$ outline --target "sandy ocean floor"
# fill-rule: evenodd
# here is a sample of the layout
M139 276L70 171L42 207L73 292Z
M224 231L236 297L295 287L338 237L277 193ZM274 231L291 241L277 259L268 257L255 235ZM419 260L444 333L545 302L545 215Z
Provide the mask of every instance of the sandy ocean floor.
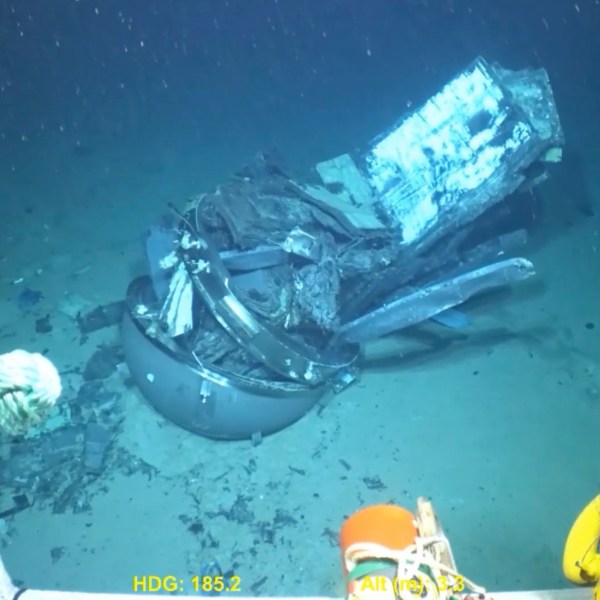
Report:
M214 442L190 434L166 422L148 406L135 388L125 386L126 368L120 367L104 384L117 394L118 429L114 432L107 469L97 478L83 480L84 509L54 511L51 502L40 502L1 524L2 553L14 577L30 587L130 591L133 576L156 574L182 577L190 591L190 578L212 559L241 578L241 590L248 594L343 594L336 534L345 516L368 504L391 501L413 509L418 495L432 498L448 534L462 573L494 591L566 587L559 568L563 544L573 518L598 491L598 420L600 416L600 298L598 218L571 199L573 177L585 177L585 184L597 212L600 187L594 183L593 156L588 149L582 171L570 171L569 162L555 168L555 177L539 191L547 206L531 243L523 253L537 264L538 277L473 302L467 308L474 325L455 332L431 324L367 347L365 371L360 381L290 428L259 444ZM142 234L164 212L167 201L182 205L186 196L203 191L243 163L254 140L231 150L224 141L211 152L187 153L149 138L119 143L88 140L89 150L78 150L58 135L28 142L1 158L0 192L8 207L1 221L0 337L2 353L15 348L46 352L65 375L63 402L72 402L82 382L81 370L99 344L118 343L118 327L93 333L82 345L75 321L59 309L67 298L91 307L121 299L130 277L143 271ZM43 299L27 313L19 309L14 299L25 286L43 292ZM52 332L35 333L35 320L50 314ZM10 452L11 439L0 438L0 458Z

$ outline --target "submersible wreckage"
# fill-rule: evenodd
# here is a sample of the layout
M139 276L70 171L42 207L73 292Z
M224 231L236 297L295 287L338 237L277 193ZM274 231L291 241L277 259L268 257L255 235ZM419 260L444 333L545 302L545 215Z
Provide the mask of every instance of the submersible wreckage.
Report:
M189 201L173 225L151 227L146 242L149 274L135 279L129 286L122 333L126 359L135 382L152 405L173 422L200 435L218 439L258 439L283 428L305 415L328 390L341 390L355 378L362 343L430 319L456 327L466 316L454 308L481 291L526 279L535 272L531 261L513 254L526 242L535 186L546 179L548 163L560 161L564 135L545 69L508 70L478 58L417 109L410 112L359 152L318 163L304 178L291 177L273 157L262 155L222 185Z

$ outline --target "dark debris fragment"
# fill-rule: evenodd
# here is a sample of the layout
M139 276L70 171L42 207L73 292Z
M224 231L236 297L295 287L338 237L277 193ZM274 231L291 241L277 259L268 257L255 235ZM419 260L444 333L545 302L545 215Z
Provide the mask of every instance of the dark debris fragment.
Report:
M377 475L373 477L363 477L363 481L369 490L385 490L386 486Z

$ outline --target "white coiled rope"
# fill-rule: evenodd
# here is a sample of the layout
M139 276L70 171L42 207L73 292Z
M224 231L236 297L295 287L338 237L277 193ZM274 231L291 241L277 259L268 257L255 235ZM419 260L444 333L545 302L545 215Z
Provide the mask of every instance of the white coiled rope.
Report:
M461 597L469 591L479 594L485 594L485 588L481 587L457 572L454 568L444 564L436 559L430 549L435 544L448 543L446 536L436 535L427 537L416 537L414 544L402 550L393 550L377 544L369 543L360 543L352 545L346 550L344 558L347 572L351 571L362 560L382 559L394 562L397 566L391 596L403 600L449 600L454 597ZM412 581L416 581L419 585L414 586L408 585ZM460 583L459 589L455 590L456 582ZM433 574L427 573L424 567L428 568ZM359 599L361 594L355 594ZM377 594L382 597L381 593Z
M50 360L38 353L32 353L22 350L15 350L6 354L0 354L0 428L10 434L15 435L24 433L32 426L43 420L51 407L55 404L61 393L61 384L58 372Z

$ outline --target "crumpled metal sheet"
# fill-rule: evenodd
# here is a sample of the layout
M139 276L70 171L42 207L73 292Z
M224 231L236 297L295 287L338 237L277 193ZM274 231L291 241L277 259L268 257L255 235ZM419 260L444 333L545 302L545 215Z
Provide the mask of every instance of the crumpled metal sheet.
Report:
M562 144L562 132L547 79L540 77L539 71L516 74L490 65L479 57L473 64L447 84L418 110L409 115L390 131L376 140L364 159L368 181L377 194L377 202L398 232L403 244L421 243L426 236L429 243L475 219L493 205L515 191L526 180L525 169L539 157L541 148Z

